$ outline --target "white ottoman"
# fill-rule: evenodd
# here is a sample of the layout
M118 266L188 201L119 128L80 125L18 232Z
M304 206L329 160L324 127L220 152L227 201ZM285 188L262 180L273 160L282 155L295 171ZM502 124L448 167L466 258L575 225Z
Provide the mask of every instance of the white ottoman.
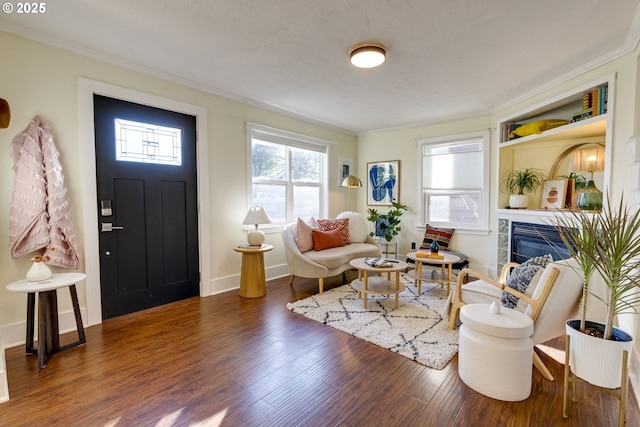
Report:
M486 396L505 401L519 401L527 399L531 392L532 362L533 343L530 337L533 332L533 323L531 318L518 311L501 307L500 313L492 313L489 304L467 304L460 309L460 318L462 322L459 333L459 347L458 366L459 376L465 384L474 390Z

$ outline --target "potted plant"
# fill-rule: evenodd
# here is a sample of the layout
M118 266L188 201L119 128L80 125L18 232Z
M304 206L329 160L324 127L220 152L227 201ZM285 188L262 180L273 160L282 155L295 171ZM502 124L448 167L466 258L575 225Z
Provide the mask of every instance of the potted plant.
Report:
M503 177L505 189L510 193L509 206L513 209L526 209L528 205L528 196L524 193L534 193L543 184L545 177L544 173L541 170L533 168L526 168L517 171L511 170Z
M566 334L571 337L570 346L570 365L575 375L592 384L607 388L619 388L621 384L621 367L623 350L630 352L633 343L631 335L618 328L613 326L615 316L623 312L637 312L636 306L640 301L640 210L631 211L625 204L622 196L618 207L613 207L609 199L601 214L592 214L582 211L576 211L567 216L556 216L556 224L565 245L577 262L585 277L583 288L581 318L567 321ZM595 275L591 273L597 273L605 288L605 297L596 297L606 305L606 317L604 323L586 320L586 304L588 295L594 293L590 288L591 280Z
M395 202L391 202L393 208L386 213L380 213L375 209L371 208L367 210L368 214L367 220L374 223L375 231L368 233L372 236L379 236L384 239L388 243L392 241L394 237L398 235L401 230L400 224L401 220L400 219L403 214L408 208L407 206Z

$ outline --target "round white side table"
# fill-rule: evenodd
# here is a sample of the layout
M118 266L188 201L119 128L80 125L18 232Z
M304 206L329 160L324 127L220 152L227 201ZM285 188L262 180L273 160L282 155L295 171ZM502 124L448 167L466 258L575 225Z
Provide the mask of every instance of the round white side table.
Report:
M27 311L26 352L30 354L37 354L39 368L44 368L50 357L55 353L87 343L82 321L76 288L76 283L86 279L85 273L60 273L54 274L48 279L36 282L32 282L25 279L14 282L5 287L10 291L27 293ZM57 300L57 289L68 286L75 316L78 340L61 347L60 345ZM38 297L38 347L34 348L35 297L37 293Z
M458 366L459 376L466 385L478 392L492 398L505 401L519 401L527 399L531 392L533 343L530 337L533 332L533 323L530 317L518 311L502 307L500 313L492 313L489 304L467 304L460 309L460 318L462 322L459 333L459 351Z

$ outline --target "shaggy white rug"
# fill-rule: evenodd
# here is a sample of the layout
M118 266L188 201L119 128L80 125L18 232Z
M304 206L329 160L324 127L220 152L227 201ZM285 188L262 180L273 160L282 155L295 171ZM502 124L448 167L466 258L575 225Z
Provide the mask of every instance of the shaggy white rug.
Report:
M432 368L441 369L451 360L458 350L458 330L448 330L447 321L440 315L447 299L446 289L441 289L439 284L422 282L422 296L417 296L417 289L412 280L402 277L407 289L400 294L400 308L395 309L395 299L392 294L389 299L382 295L369 294L367 310L363 308L363 300L357 296L357 292L348 284L286 305L289 310L372 343Z

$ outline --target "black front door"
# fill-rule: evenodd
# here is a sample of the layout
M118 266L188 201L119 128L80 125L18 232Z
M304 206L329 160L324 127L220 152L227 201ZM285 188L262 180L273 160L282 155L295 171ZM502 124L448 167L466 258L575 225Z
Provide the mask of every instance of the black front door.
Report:
M94 109L98 211L102 315L105 319L199 295L198 229L197 222L196 117L106 97L94 95Z

